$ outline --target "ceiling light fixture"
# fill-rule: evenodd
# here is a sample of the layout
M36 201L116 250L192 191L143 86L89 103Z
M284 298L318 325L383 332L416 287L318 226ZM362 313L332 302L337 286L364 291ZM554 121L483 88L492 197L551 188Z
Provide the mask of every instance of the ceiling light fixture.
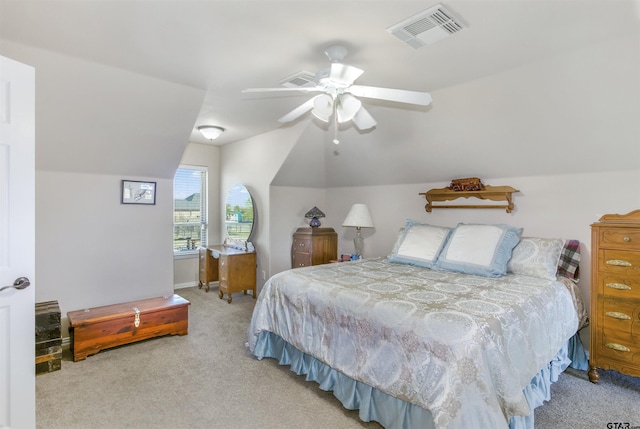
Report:
M208 125L204 126L199 126L198 129L202 134L204 137L210 140L214 140L218 138L225 130L224 128L217 126L213 126Z

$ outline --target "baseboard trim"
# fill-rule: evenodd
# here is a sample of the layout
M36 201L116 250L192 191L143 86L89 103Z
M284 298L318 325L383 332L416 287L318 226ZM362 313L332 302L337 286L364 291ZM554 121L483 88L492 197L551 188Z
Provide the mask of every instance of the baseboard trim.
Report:
M186 282L184 283L174 284L174 289L178 289L187 288L191 287L198 286L198 282L197 281L195 282Z

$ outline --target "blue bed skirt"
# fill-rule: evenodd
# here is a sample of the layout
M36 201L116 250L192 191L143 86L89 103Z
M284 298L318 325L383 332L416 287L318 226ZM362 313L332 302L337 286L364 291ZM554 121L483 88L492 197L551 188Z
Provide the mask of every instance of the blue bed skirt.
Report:
M417 428L434 429L434 423L430 412L420 407L388 395L366 384L352 379L290 345L277 335L269 332L262 332L257 341L253 354L259 359L267 357L277 359L281 365L290 365L290 370L299 375L306 375L306 381L316 381L322 390L332 391L335 397L339 399L345 408L359 411L359 418L365 422L376 421L387 429L406 429ZM534 409L550 399L550 385L557 381L560 373L569 366L586 371L588 363L584 349L577 333L569 340L552 361L533 377L532 381L524 390L525 396L530 406L531 411L529 416L514 416L510 422L510 429L534 429Z

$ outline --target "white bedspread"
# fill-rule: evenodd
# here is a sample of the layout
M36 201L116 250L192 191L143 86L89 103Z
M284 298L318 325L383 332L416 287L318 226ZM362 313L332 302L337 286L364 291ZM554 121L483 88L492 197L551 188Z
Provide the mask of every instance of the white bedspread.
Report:
M352 378L374 387L385 393L427 409L432 413L436 428L461 428L465 427L506 428L511 415L527 415L529 410L522 390L578 329L578 318L571 295L563 283L525 276L509 275L496 279L431 270L413 266L390 263L383 259L366 259L361 261L323 265L286 271L273 276L263 287L257 301L248 333L249 347L252 352L261 331L272 331L297 348Z

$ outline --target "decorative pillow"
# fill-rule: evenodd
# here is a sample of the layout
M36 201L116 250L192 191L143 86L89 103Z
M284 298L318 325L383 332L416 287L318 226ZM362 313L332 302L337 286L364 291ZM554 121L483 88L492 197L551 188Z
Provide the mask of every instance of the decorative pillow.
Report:
M559 276L568 278L577 283L579 280L579 265L581 257L580 248L580 242L577 240L566 240L559 259L557 274Z
M436 266L441 269L475 275L490 277L499 277L505 275L508 261L511 257L513 249L520 240L522 229L500 224L496 225L466 224L460 223L450 232L448 240L438 259Z
M507 271L516 274L520 274L552 280L556 280L556 274L561 253L564 246L564 240L560 239L550 239L530 237L524 237L513 250L512 257L507 266Z
M407 220L404 229L399 235L389 259L390 262L409 264L430 268L434 268L435 264L447 238L450 228L421 224L412 220Z

